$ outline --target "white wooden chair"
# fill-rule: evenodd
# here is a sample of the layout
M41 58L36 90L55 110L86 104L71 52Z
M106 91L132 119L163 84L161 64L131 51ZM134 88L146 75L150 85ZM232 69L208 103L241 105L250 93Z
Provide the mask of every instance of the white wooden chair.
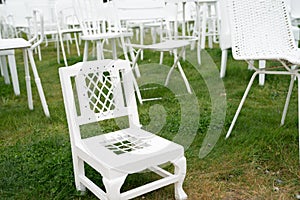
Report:
M139 54L144 50L148 50L157 51L161 53L161 55L159 63L162 64L163 62L163 52L171 52L174 56L174 62L166 76L165 86L167 86L169 82L172 72L176 67L179 71L182 77L188 93L192 94L192 90L182 67L180 63L180 60L184 55L186 47L190 46L193 42L198 40L198 37L186 36L178 36L177 29L178 28L177 21L177 3L171 3L170 1L168 6L163 2L155 0L147 0L147 7L140 9L140 18L145 19L151 16L152 19L157 19L160 23L160 29L162 33L160 42L157 43L144 45L140 44L132 44L128 41L127 43L132 60L132 67L135 71L138 78L140 75L139 70L136 64L138 62ZM143 100L137 87L137 95L141 104L143 101L154 100L158 98L144 99ZM200 47L199 49L198 54L200 57ZM143 12L145 15L141 15ZM132 53L136 51L136 54Z
M113 59L117 59L116 40L119 39L124 55L127 56L126 49L124 43L124 37L128 37L127 33L122 32L120 21L119 21L117 16L117 12L115 8L112 4L108 3L104 3L100 1L96 0L73 0L73 7L74 5L76 15L83 33L81 39L85 41L84 52L83 57L83 61L87 61L88 57L88 52L89 42L96 42L97 50L97 59L104 59L104 51L103 47L104 43L108 41L111 42L112 48L112 55ZM128 35L131 36L131 34Z
M121 60L97 60L83 63L78 63L72 66L60 68L59 72L70 135L76 188L83 192L87 188L95 194L98 198L103 199L115 200L120 199L130 199L135 197L160 188L170 184L175 184L175 199L186 199L187 196L182 187L186 171L186 161L183 147L142 129L139 119L133 84L134 78L129 61ZM100 123L106 120L119 118L125 116L128 123L128 128L120 129L112 132L101 134L97 134L90 137L83 136L84 127L96 123ZM163 177L162 178L122 193L120 190L127 176L134 173L142 172L147 169L154 172ZM85 174L85 165L89 165L101 174L105 191L89 178ZM174 175L158 166L171 161L175 168ZM96 125L97 129L92 131L99 133L100 126ZM92 135L88 133L85 135Z
M10 84L10 79L8 71L8 68L9 67L13 88L15 95L20 95L20 91L18 77L16 66L15 57L15 52L12 48L11 50L6 50L0 51L0 68L1 74L4 78L5 85L6 84ZM0 16L0 39L8 38L16 36L15 35L15 31L11 25L6 23L6 19L2 16ZM8 67L7 66L7 61L8 59ZM6 59L7 56L7 60Z
M65 50L64 45L64 41L66 42L67 46L68 53L70 54L69 40L72 42L73 39L75 42L76 49L78 57L79 56L80 56L79 44L77 36L77 34L81 32L81 30L79 27L79 23L75 15L75 10L73 6L72 0L67 1L65 0L63 1L57 1L55 5L55 9L57 28L59 40L58 46L59 46L59 42L61 47L61 48L65 66L68 66ZM60 58L59 47L56 48L58 48L57 54L58 62L60 62ZM73 34L74 38L71 37L71 34Z
M254 0L250 1L228 0L227 4L229 9L231 25L233 55L236 60L245 60L248 62L251 60L278 60L283 66L283 70L276 70L273 68L260 69L254 68L255 71L251 78L228 131L226 137L227 139L229 137L255 78L259 74L287 75L291 76L291 80L281 121L281 124L284 124L285 118L287 112L295 77L298 79L298 109L300 109L300 77L298 65L300 64L300 51L295 43L290 18L285 1L279 0ZM298 113L299 135L300 137L300 118Z
M152 43L156 43L156 33L158 29L161 29L162 16L164 11L165 3L161 0L144 0L142 4L140 0L115 0L113 2L116 7L118 11L118 16L119 18L125 26L128 31L134 28L138 28L140 34L139 38L141 46L145 44L144 40L144 36L147 29L151 29ZM140 54L141 56L141 60L143 60L143 50ZM160 41L161 37L159 40Z
M33 19L34 23L35 31L34 37L30 40L28 41L22 38L0 39L0 52L7 51L9 51L17 49L22 49L23 51L24 62L25 68L25 73L26 85L28 100L28 105L29 109L33 110L33 105L31 85L30 74L28 62L28 58L29 58L31 66L32 71L41 102L44 112L46 116L50 116L50 115L45 97L41 82L36 66L33 55L33 50L37 48L37 46L41 44L43 40L43 37L41 37L37 42L36 39L38 37L38 24L41 26L40 31L41 31L41 35L43 36L43 18L42 14L37 10L33 10Z

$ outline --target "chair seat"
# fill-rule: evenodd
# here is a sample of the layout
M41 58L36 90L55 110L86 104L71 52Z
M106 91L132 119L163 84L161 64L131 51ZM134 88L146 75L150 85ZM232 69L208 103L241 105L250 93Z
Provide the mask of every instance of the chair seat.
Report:
M84 149L97 160L98 159L107 164L111 169L124 171L127 173L132 173L144 170L152 166L156 166L167 162L165 160L172 161L183 156L184 154L184 148L181 146L165 139L143 130L139 128L129 128L114 132L84 139L83 142Z
M63 29L59 32L64 33L75 33L80 32L83 30L80 28L73 28L69 29Z
M21 48L28 48L32 45L29 42L22 38L14 38L12 39L0 39L0 50L7 50Z
M147 45L134 44L130 44L131 47L135 48L146 49L156 51L171 51L175 49L181 48L187 46L191 44L189 41L185 40L166 40L166 41L158 43Z
M102 34L88 35L82 35L81 38L83 40L91 40L91 41L104 39L119 38L121 37L121 33L100 33Z

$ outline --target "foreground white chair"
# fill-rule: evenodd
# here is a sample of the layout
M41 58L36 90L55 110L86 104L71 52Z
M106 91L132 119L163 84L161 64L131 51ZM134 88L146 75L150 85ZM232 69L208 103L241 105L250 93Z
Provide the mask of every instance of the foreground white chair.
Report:
M35 10L33 12L33 19L34 23L35 31L34 37L30 40L28 41L22 38L2 39L0 39L0 52L7 51L9 51L17 49L22 49L23 51L24 62L25 68L25 75L27 92L28 100L28 105L29 109L33 110L33 105L31 85L29 67L28 62L28 58L29 58L34 78L38 91L43 108L44 112L46 116L50 116L44 93L40 79L38 73L34 59L33 54L33 50L39 45L40 45L43 40L42 36L37 42L35 42L38 34L37 32L38 30L38 24L43 27L43 18L42 14L39 11ZM43 36L43 29L44 28L41 28L41 35ZM39 15L40 17L41 18L37 19Z
M134 78L129 61L121 60L97 60L84 63L78 63L72 66L59 69L60 78L70 135L76 187L78 191L85 191L86 187L95 194L98 198L103 199L115 200L120 199L130 199L165 186L171 184L175 184L175 199L186 199L187 197L182 187L186 171L186 161L183 147L146 131L142 130L139 120L133 84ZM121 118L119 117L125 117L129 127L112 132L103 134L97 134L90 137L83 137L82 133L86 126L99 123L105 120ZM154 172L163 177L163 178L128 191L121 193L120 189L128 175L140 172L147 169ZM86 163L100 173L105 187L105 192L95 183L85 175L85 167ZM171 162L175 167L174 175L158 166L167 162ZM97 124L97 130L88 129L92 132L102 132Z
M228 0L228 5L231 20L232 44L233 55L235 59L248 61L253 60L278 60L283 66L284 71L281 71L270 68L262 69L262 70L255 68L255 72L252 76L239 106L229 129L226 136L227 139L230 135L243 105L255 78L259 74L289 75L291 76L291 80L287 97L282 116L281 124L284 124L285 118L287 112L295 77L298 79L298 109L300 114L300 76L298 66L300 63L300 51L296 45L291 27L291 23L285 2L281 0L254 0L250 1ZM300 137L300 118L298 115L299 135ZM286 63L291 63L289 67Z

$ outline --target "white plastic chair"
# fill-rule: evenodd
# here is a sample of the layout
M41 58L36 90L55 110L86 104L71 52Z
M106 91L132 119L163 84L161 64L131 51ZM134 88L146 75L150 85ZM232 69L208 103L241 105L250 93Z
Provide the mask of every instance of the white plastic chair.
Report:
M38 34L37 31L38 31L37 24L40 24L41 27L43 27L43 17L42 15L39 11L35 10L33 12L33 19L35 26L35 33L34 37L30 40L28 41L22 38L2 39L0 39L0 52L10 50L18 49L22 49L23 51L24 62L25 68L25 75L27 92L29 109L33 109L32 93L31 89L30 72L29 73L28 58L29 58L34 78L38 91L43 108L44 112L46 116L50 116L48 108L43 90L36 66L33 55L33 50L42 42L43 38L42 36L39 41L35 42ZM41 33L43 37L43 28L41 28Z
M118 18L116 9L112 6L113 4L106 3L96 0L73 0L73 7L74 5L76 15L79 21L80 26L83 34L80 38L85 41L84 52L83 57L83 61L87 61L88 57L88 50L89 42L96 42L97 46L97 59L104 59L103 47L104 43L109 40L112 45L112 55L113 59L117 59L116 44L116 40L120 39L121 43L121 47L125 56L127 56L126 49L124 45L124 38L127 33L123 33L122 31L120 22Z
M284 71L280 71L269 68L262 70L255 68L255 72L252 76L235 115L226 136L227 139L230 135L243 105L255 78L259 74L289 75L291 76L291 80L288 93L285 104L281 121L281 124L284 124L285 118L287 112L295 77L298 79L298 109L300 114L300 76L298 66L300 63L300 51L296 45L292 31L290 17L285 2L281 0L254 0L250 1L228 0L228 6L230 13L232 40L233 57L238 60L245 60L248 62L251 60L278 60L283 66ZM298 114L299 135L300 137L300 115ZM292 66L287 66L286 61L288 61Z
M70 135L76 188L82 192L87 188L95 194L100 199L106 200L130 199L171 184L175 184L175 198L179 200L187 199L187 196L182 187L186 172L186 161L183 147L149 132L142 130L140 125L133 84L134 78L129 61L121 60L98 60L79 63L69 67L60 68L59 72ZM131 174L142 172L147 169L154 172L163 177L162 178L122 193L120 190L127 176ZM97 130L83 127L106 120L119 118L125 116L129 127L111 132L102 134L97 134L90 137L83 137L83 130L90 130L90 132L99 132L99 126L95 126ZM85 175L85 165L89 165L101 174L105 190L104 192L98 185ZM171 161L175 168L174 175L158 166ZM86 133L86 135L91 135L91 133Z
M75 15L75 11L73 5L72 0L67 1L65 0L63 1L57 1L55 5L55 9L57 28L59 39L59 40L65 65L66 66L68 66L64 45L64 41L66 41L68 53L70 54L69 42L69 38L75 41L77 55L80 56L79 43L77 38L77 34L81 32L81 30L79 27L79 23ZM58 49L57 53L58 62L60 62L59 46ZM75 38L71 38L71 34L73 34ZM68 35L67 39L64 38Z

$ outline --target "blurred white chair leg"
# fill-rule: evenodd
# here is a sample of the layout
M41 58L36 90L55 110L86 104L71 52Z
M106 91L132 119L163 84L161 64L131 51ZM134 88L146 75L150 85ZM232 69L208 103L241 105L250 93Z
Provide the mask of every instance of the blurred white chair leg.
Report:
M79 41L78 43L77 33L74 33L75 45L76 45L77 55L80 56Z
M226 69L228 54L228 49L224 49L223 51L222 49L221 65L220 70L220 78L224 78L226 73Z
M25 71L26 90L27 92L28 106L30 110L33 110L33 105L32 94L31 83L31 79L29 71L28 54L26 49L23 49L23 55Z
M43 109L44 113L48 118L50 115L44 93L38 73L35 63L32 50L30 49L28 49L28 54L32 70L34 77L34 78L41 102Z
M12 81L13 88L15 95L20 95L20 93L18 77L16 66L15 55L14 50L6 50L4 51L0 51L0 55L1 59L0 61L2 66L2 71L4 78L5 84L10 84L10 80L7 66L6 57L7 55L8 60L8 64Z
M265 74L259 74L259 85L262 86L264 85L265 81ZM266 60L259 60L259 69L265 69L266 65Z
M84 46L83 60L83 62L87 61L88 57L88 52L89 42L87 41L85 41Z
M11 52L14 54L9 54L8 57L8 61L11 75L12 79L13 87L15 95L20 95L20 91L18 77L16 66L14 51Z
M288 93L287 95L285 104L281 120L281 125L284 125L285 120L289 104L291 95L292 93L293 85L294 87L295 76L292 75L291 78L290 84L289 86Z
M6 84L10 84L10 82L8 70L7 66L6 57L4 56L0 56L1 60L1 72L4 78L5 85Z

